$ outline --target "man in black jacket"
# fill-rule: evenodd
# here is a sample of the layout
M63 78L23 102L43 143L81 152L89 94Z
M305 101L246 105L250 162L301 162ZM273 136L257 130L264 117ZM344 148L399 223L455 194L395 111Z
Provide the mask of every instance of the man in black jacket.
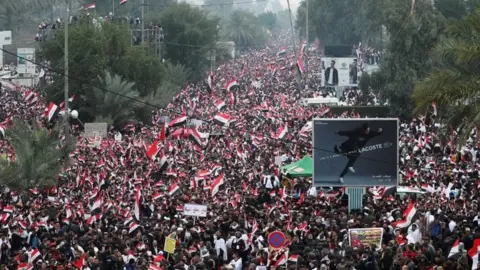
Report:
M346 165L339 177L340 183L343 183L343 177L349 172L347 171L355 172L353 166L356 161L361 154L361 150L371 138L378 136L383 133L381 127L376 131L372 131L367 123L365 123L360 127L350 131L337 131L336 134L347 137L349 138L338 147L337 145L334 146L334 150L336 154L342 155L346 156L348 160Z
M325 86L334 86L338 85L338 71L335 67L335 62L333 59L331 62L331 66L325 70Z

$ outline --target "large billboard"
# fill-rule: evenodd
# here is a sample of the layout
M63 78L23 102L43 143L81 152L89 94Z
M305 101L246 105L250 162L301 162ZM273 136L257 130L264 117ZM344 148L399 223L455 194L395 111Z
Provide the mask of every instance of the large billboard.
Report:
M3 46L6 45L11 45L12 43L12 32L10 31L0 31L0 49L3 49ZM2 50L0 53L0 67L3 67L4 64L3 57L4 54Z
M398 173L398 119L376 118L361 118L349 119L345 118L331 119L314 119L313 124L313 185L318 186L343 186L352 187L385 186L397 185Z
M28 74L35 74L36 72L35 57L35 49L33 48L18 48L17 51L17 70L19 73Z
M357 58L353 57L322 57L322 74L323 72L322 81L322 86L325 86L328 82L335 86L357 86L359 78L358 75L358 67ZM332 74L332 78L330 78L330 74ZM333 74L336 73L337 75Z

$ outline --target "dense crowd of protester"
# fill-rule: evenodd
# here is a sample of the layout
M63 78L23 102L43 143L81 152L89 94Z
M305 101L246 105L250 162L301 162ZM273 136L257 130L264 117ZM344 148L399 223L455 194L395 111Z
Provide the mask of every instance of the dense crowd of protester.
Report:
M478 152L474 132L466 146L456 150L453 141L437 136L442 128L433 115L401 123L400 130L400 167L403 185L426 192L424 196L400 196L385 187L371 187L364 199L364 208L349 213L345 203L344 189L318 188L311 187L311 177L291 178L281 174L279 167L312 154L311 136L308 122L315 117L358 117L347 112L334 116L327 106L305 106L301 100L319 95L319 88L312 87L317 79L312 71L300 74L292 63L296 62L291 51L282 56L277 51L285 38L278 38L266 50L250 52L240 59L223 65L213 72L207 83L191 84L180 91L166 108L154 112L154 126L130 124L121 130L109 129L108 136L93 143L80 132L76 149L71 154L71 166L59 175L59 185L51 188L29 190L29 201L23 201L16 191L6 189L0 194L3 210L0 233L0 265L5 269L264 269L286 268L291 269L477 269L479 240L478 213ZM4 82L0 102L0 120L7 130L9 119L17 118L36 123L45 116L45 105L35 91ZM383 233L378 244L358 245L348 240L349 228L381 228ZM269 248L268 235L274 231L281 231L288 237L284 247L279 249ZM207 206L204 216L193 217L184 215L186 203ZM12 159L14 154L6 139L1 141L2 156ZM319 69L321 61L319 56L309 55L309 70ZM346 93L348 99L355 98L357 90ZM201 125L192 128L192 120L200 120Z

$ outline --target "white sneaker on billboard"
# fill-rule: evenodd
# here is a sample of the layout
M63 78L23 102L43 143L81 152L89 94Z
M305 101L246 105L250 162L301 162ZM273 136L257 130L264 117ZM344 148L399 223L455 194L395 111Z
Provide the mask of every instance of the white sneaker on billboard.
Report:
M343 184L344 182L343 177L340 177L339 180L339 182Z
M355 173L355 171L353 167L350 167L348 168L350 172Z

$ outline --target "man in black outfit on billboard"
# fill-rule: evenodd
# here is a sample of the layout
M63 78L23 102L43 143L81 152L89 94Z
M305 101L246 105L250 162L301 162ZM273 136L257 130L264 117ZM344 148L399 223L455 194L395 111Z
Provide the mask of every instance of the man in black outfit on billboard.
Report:
M334 147L334 151L336 154L343 155L347 157L348 161L339 178L340 183L343 183L343 177L349 172L347 171L355 172L353 166L357 159L361 154L360 150L362 149L371 138L378 136L383 133L381 127L376 131L372 131L367 123L365 123L360 127L350 131L340 131L334 132L339 135L348 137L349 138L338 147L336 144Z

